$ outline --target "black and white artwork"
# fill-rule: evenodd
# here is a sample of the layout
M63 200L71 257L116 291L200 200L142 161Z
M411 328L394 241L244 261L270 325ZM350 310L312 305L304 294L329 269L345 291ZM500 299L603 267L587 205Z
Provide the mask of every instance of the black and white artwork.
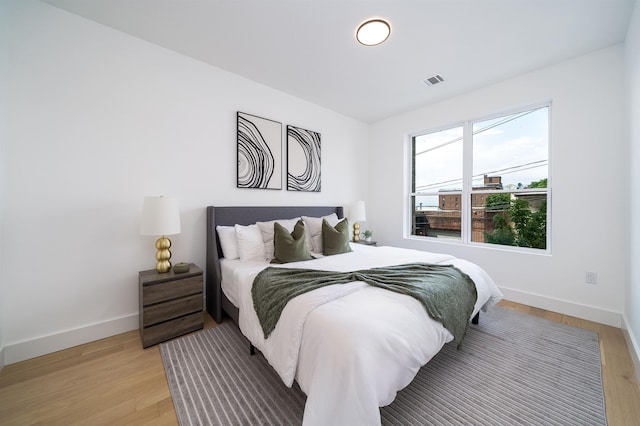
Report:
M238 111L237 116L237 188L282 189L282 123L244 113Z
M294 191L320 192L321 188L321 137L320 133L288 125L287 128L287 190Z

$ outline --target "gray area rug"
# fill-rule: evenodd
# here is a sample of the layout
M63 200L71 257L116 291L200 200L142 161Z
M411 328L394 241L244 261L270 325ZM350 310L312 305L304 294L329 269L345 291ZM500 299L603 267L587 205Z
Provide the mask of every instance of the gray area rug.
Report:
M470 326L460 351L451 342L423 368L409 386L401 391L391 405L381 408L382 424L390 425L606 425L598 335L590 331L572 327L495 306L489 313L481 315L480 324ZM170 389L180 425L301 425L306 395L296 386L287 389L262 356L249 356L249 345L234 323L226 322L216 327L162 344L160 348Z

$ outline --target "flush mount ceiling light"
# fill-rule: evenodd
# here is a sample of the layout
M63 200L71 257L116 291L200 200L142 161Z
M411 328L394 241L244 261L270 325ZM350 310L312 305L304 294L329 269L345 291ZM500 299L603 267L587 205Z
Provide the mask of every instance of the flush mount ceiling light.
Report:
M391 30L389 23L382 19L371 19L361 24L356 31L356 39L362 44L366 46L372 46L380 44L386 40L389 37Z

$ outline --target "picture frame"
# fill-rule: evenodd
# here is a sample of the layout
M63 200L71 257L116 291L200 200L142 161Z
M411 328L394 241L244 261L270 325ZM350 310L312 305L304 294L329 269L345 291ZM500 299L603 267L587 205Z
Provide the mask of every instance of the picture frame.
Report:
M238 111L237 116L237 188L249 188L282 190L282 123L250 114Z
M287 125L287 190L292 191L321 192L321 134L317 132L290 125Z

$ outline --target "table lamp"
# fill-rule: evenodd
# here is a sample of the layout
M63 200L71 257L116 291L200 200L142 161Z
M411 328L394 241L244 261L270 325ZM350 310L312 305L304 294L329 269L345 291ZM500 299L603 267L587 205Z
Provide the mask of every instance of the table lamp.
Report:
M358 242L360 239L360 228L359 221L366 221L365 201L357 201L351 204L350 209L349 217L353 224L353 242Z
M171 268L170 260L171 256L170 248L172 243L166 236L180 233L181 229L178 202L174 197L168 197L161 196L157 197L144 197L140 233L142 235L147 235L160 236L155 244L157 250L156 255L156 268L157 272L162 273L168 272Z

